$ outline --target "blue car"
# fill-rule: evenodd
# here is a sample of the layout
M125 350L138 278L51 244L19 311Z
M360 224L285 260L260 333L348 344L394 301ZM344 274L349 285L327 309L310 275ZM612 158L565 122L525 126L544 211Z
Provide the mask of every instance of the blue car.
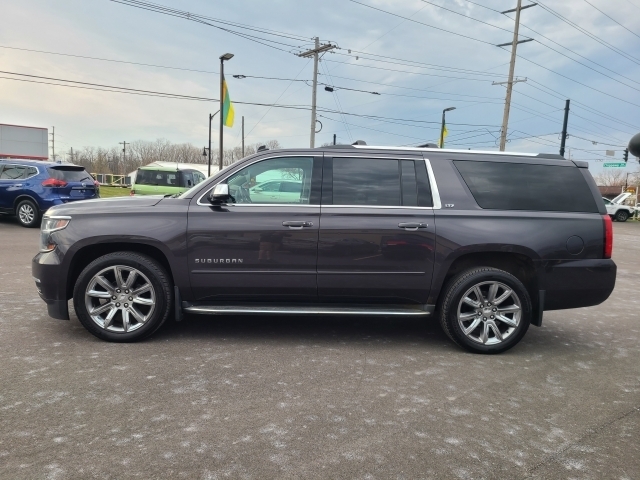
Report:
M83 167L70 164L62 164L50 162L29 160L0 160L0 213L16 216L20 224L25 227L38 227L43 213L53 206L75 201L95 198L99 197L99 185Z

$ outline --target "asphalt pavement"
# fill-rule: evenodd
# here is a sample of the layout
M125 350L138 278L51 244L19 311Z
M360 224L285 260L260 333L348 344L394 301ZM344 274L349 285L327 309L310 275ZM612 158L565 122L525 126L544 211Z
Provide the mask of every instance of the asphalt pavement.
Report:
M415 479L419 478L466 479L640 479L640 222L614 223L614 258L619 268L616 288L610 299L598 307L545 313L542 328L531 327L520 345L500 356L481 356L463 352L448 340L434 321L392 319L240 317L189 317L181 323L171 322L146 341L135 344L109 344L89 335L74 316L68 321L50 319L32 281L30 261L37 251L38 230L23 229L12 218L0 217L0 479L128 478L249 479Z

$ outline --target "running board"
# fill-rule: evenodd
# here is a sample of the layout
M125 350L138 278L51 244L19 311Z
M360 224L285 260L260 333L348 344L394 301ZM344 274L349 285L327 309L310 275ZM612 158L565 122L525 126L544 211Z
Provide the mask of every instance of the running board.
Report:
M295 315L364 315L387 316L430 316L433 312L436 306L428 305L421 306L387 305L336 306L327 305L309 306L272 306L264 305L248 306L194 305L183 302L183 310L188 313L194 314L217 315L245 314L250 315L254 314Z

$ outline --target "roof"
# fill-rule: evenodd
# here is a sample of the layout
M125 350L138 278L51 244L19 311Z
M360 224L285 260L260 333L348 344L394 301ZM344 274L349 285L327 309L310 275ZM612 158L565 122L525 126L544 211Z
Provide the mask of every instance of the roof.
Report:
M0 158L0 163L7 163L24 165L43 166L59 166L61 165L76 166L75 164L67 163L60 163L48 161L40 160L27 159L7 158Z

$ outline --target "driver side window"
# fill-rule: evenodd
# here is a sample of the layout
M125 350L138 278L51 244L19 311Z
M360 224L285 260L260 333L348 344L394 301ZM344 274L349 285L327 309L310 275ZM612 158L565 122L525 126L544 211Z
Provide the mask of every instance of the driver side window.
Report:
M264 160L253 164L237 172L227 179L230 194L233 198L233 203L238 204L310 204L310 196L313 166L313 157L284 157ZM288 188L280 188L283 184L292 185Z

